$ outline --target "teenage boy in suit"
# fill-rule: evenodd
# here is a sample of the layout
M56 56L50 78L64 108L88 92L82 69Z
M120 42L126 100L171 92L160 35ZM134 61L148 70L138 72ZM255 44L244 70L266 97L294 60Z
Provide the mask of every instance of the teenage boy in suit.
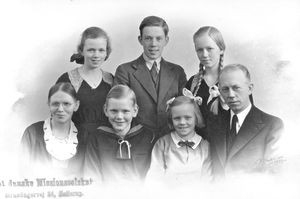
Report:
M162 53L169 40L168 33L168 26L164 19L156 16L149 16L144 18L139 27L140 33L138 40L143 48L143 53L137 59L119 66L116 70L114 84L124 84L129 86L136 94L139 108L139 112L137 118L144 126L152 130L155 134L157 139L163 135L168 133L167 117L166 110L166 102L171 98L180 95L186 83L186 75L182 67L167 61L162 57Z

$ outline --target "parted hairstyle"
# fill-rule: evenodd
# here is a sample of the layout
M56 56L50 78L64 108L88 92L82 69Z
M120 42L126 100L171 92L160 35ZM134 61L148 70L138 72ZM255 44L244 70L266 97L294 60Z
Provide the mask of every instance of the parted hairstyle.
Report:
M144 18L141 23L139 27L140 32L140 36L142 36L143 30L145 27L150 26L155 26L162 27L162 28L164 32L166 37L168 35L169 29L167 24L165 20L159 17L155 16L149 16L145 18Z
M223 51L223 52L220 56L219 65L219 72L221 71L223 67L224 55L224 50L225 52L226 46L224 40L220 31L216 28L212 26L203 26L196 31L193 36L193 41L195 42L196 39L201 36L207 34L216 44L219 48L219 49ZM192 83L191 90L192 91L194 95L196 95L199 89L203 78L205 73L205 69L204 65L200 63L199 67L199 71L195 76Z
M172 116L172 108L183 104L191 104L194 108L194 112L196 120L195 122L195 126L199 128L201 128L205 126L204 119L198 105L195 100L189 97L185 96L177 96L168 106L167 111L168 121L168 125L171 131L173 131L175 130L173 125Z
M130 96L128 97L132 100L133 104L131 105L136 106L137 106L137 103L136 96L133 90L126 85L118 84L120 85L116 85L111 88L106 97L105 105L103 106L107 106L108 101L112 98L115 99L119 99L124 98Z
M234 71L239 70L243 72L246 78L249 82L251 82L251 78L250 73L246 66L245 66L241 64L229 64L225 66L221 71L219 75L219 79L221 75L221 74L228 71Z
M85 42L87 39L91 39L102 38L106 39L107 43L106 50L107 54L105 58L105 60L107 60L110 54L112 49L111 48L111 43L110 38L109 38L107 33L102 29L98 27L89 27L83 31L79 45L77 46L77 50L79 54L81 54L83 50Z
M50 88L48 95L48 104L50 101L50 99L56 92L61 91L66 93L70 95L76 102L77 99L78 101L76 92L75 90L71 83L67 82L61 82L57 83Z
M194 40L198 37L204 34L208 34L213 41L215 41L215 42L220 49L221 50L225 50L226 46L221 33L218 29L212 26L205 26L201 27L194 33L193 38Z

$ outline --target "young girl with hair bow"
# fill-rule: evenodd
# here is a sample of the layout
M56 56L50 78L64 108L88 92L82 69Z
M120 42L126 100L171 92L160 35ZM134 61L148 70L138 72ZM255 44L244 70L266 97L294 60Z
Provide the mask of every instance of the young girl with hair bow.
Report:
M167 103L168 125L172 132L160 138L156 143L152 151L151 162L150 168L147 177L147 181L156 183L165 182L168 184L180 181L186 183L201 182L208 182L211 178L211 162L210 158L209 145L208 141L203 138L195 132L195 127L201 128L204 127L204 123L202 115L199 109L199 105L201 102L201 98L197 98L192 95L192 96L185 92L182 93L189 96L181 96L170 99Z

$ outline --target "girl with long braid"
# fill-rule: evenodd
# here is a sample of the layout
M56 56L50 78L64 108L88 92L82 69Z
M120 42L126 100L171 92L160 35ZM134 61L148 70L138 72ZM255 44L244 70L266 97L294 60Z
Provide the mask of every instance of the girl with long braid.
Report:
M199 72L190 78L186 84L186 88L191 91L194 96L198 96L202 98L202 102L200 106L200 109L206 119L209 112L213 113L214 115L218 114L223 110L227 108L219 96L218 85L218 76L220 71L223 67L223 63L225 47L225 43L221 34L219 30L214 27L210 26L201 27L194 35L193 39L197 55L200 61Z

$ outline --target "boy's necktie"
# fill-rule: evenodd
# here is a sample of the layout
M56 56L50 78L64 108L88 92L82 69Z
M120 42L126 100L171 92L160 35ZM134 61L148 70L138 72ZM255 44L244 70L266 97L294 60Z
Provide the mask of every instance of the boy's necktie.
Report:
M155 60L150 71L152 78L153 81L154 83L156 87L158 79L157 64Z

